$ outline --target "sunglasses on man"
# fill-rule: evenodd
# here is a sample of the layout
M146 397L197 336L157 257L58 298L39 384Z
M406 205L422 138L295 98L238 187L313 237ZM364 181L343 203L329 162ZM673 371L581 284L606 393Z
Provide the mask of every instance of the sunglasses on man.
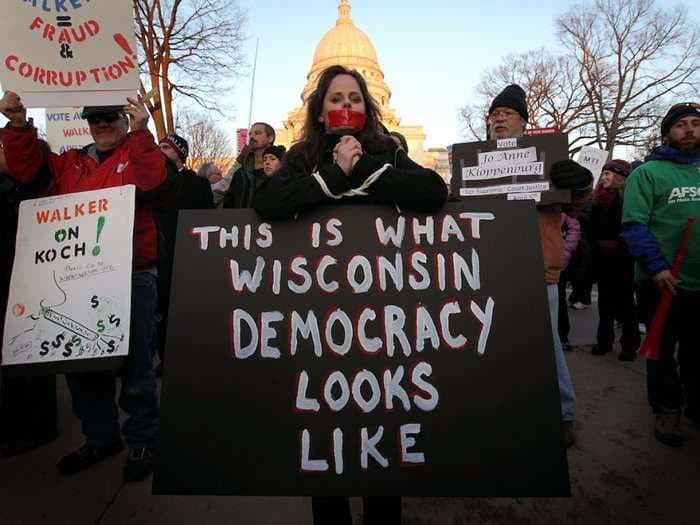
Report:
M123 113L113 112L111 113L106 113L98 115L91 116L86 119L90 125L96 125L102 122L106 123L110 123L114 122L119 119Z

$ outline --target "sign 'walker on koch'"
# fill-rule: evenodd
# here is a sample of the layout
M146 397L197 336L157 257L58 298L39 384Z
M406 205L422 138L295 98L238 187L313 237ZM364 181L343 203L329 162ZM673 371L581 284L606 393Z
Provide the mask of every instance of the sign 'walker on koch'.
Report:
M20 206L16 251L5 320L2 353L2 365L12 369L14 365L29 365L36 370L57 371L112 367L129 351L130 303L135 187L130 185L120 187L23 201Z
M388 206L343 206L319 208L288 221L265 223L251 210L185 210L179 216L161 415L160 445L156 457L155 494L562 496L569 493L566 457L562 441L559 399L540 249L533 203L474 198L429 215L401 213Z
M4 90L17 91L26 107L49 107L124 104L127 96L133 95L139 87L138 70L133 21L133 6L131 1L97 0L37 0L31 1L7 0L0 21L0 33L3 39L2 53L0 57L0 80Z
M571 201L570 191L558 189L552 185L549 176L552 163L568 158L568 134L556 133L486 141L455 144L451 146L452 170L452 193L463 197L500 196L509 200L533 200L538 204L567 203Z

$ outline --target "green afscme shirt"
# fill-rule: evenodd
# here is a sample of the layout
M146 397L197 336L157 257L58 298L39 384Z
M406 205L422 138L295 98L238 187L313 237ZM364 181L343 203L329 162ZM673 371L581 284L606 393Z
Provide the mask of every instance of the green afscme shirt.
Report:
M688 164L680 164L662 160L653 160L645 163L637 168L628 178L625 189L622 223L638 223L645 224L657 241L670 267L673 263L688 219L693 217L697 221L690 239L686 256L679 274L680 288L692 291L700 291L700 163ZM637 262L635 277L639 280L650 278Z

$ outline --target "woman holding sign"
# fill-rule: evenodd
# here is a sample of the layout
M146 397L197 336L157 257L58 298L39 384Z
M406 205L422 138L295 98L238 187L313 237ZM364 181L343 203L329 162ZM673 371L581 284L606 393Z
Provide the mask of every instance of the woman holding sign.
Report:
M259 187L252 204L260 216L267 219L290 218L313 207L338 202L350 204L385 203L412 210L430 212L439 209L447 200L447 185L435 171L423 168L411 160L392 138L383 133L378 105L370 95L363 77L356 71L333 65L320 75L316 90L308 98L308 109L302 139L290 149L280 169ZM312 499L314 524L350 524L352 520L347 498L316 497ZM364 524L401 524L401 498L364 498Z

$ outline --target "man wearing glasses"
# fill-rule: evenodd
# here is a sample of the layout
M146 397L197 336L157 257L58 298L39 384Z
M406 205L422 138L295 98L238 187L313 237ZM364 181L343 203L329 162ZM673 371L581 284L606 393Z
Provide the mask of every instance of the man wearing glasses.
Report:
M567 449L576 441L573 426L575 419L576 400L572 382L558 333L558 285L561 269L561 262L564 246L561 230L561 220L562 208L560 203L537 207L539 231L545 266L544 270L546 282L558 381L560 392L564 439ZM520 86L514 84L508 86L494 98L489 110L488 123L488 137L492 140L523 137L526 128L528 117L526 94ZM592 173L572 160L563 160L553 164L550 171L550 181L558 188L572 190L572 200L575 205L581 205L589 198L592 188Z
M636 262L636 278L639 282L640 313L648 329L662 291L673 293L670 313L659 345L659 360L647 360L647 382L648 400L654 414L655 438L662 443L674 447L682 446L684 439L681 429L681 409L685 404L685 417L700 425L700 333L697 327L700 310L700 225L696 224L690 238L685 259L677 277L673 276L670 270L689 218L700 220L700 104L691 102L673 105L661 122L661 133L663 145L655 149L629 177L626 185L623 209L623 235ZM673 356L678 343L678 363Z
M147 127L149 116L141 97L128 99L125 106L84 107L82 117L87 120L94 143L80 150L70 150L60 155L46 153L40 146L36 130L26 118L26 110L17 94L7 91L0 101L0 111L9 121L2 136L9 175L22 184L36 179L42 165L48 161L51 178L46 194L57 195L134 184L136 188L136 207L135 211L130 348L121 373L120 406L129 416L120 428L130 449L123 473L125 481L135 481L147 477L152 471L152 451L159 425L159 404L152 361L155 348L157 294L155 269L157 233L152 211L155 204L162 201L170 188L175 172L156 145ZM116 380L114 373L101 371L65 374L71 392L74 412L81 422L86 441L79 449L62 458L57 465L62 474L77 473L108 457L123 451L116 401Z

